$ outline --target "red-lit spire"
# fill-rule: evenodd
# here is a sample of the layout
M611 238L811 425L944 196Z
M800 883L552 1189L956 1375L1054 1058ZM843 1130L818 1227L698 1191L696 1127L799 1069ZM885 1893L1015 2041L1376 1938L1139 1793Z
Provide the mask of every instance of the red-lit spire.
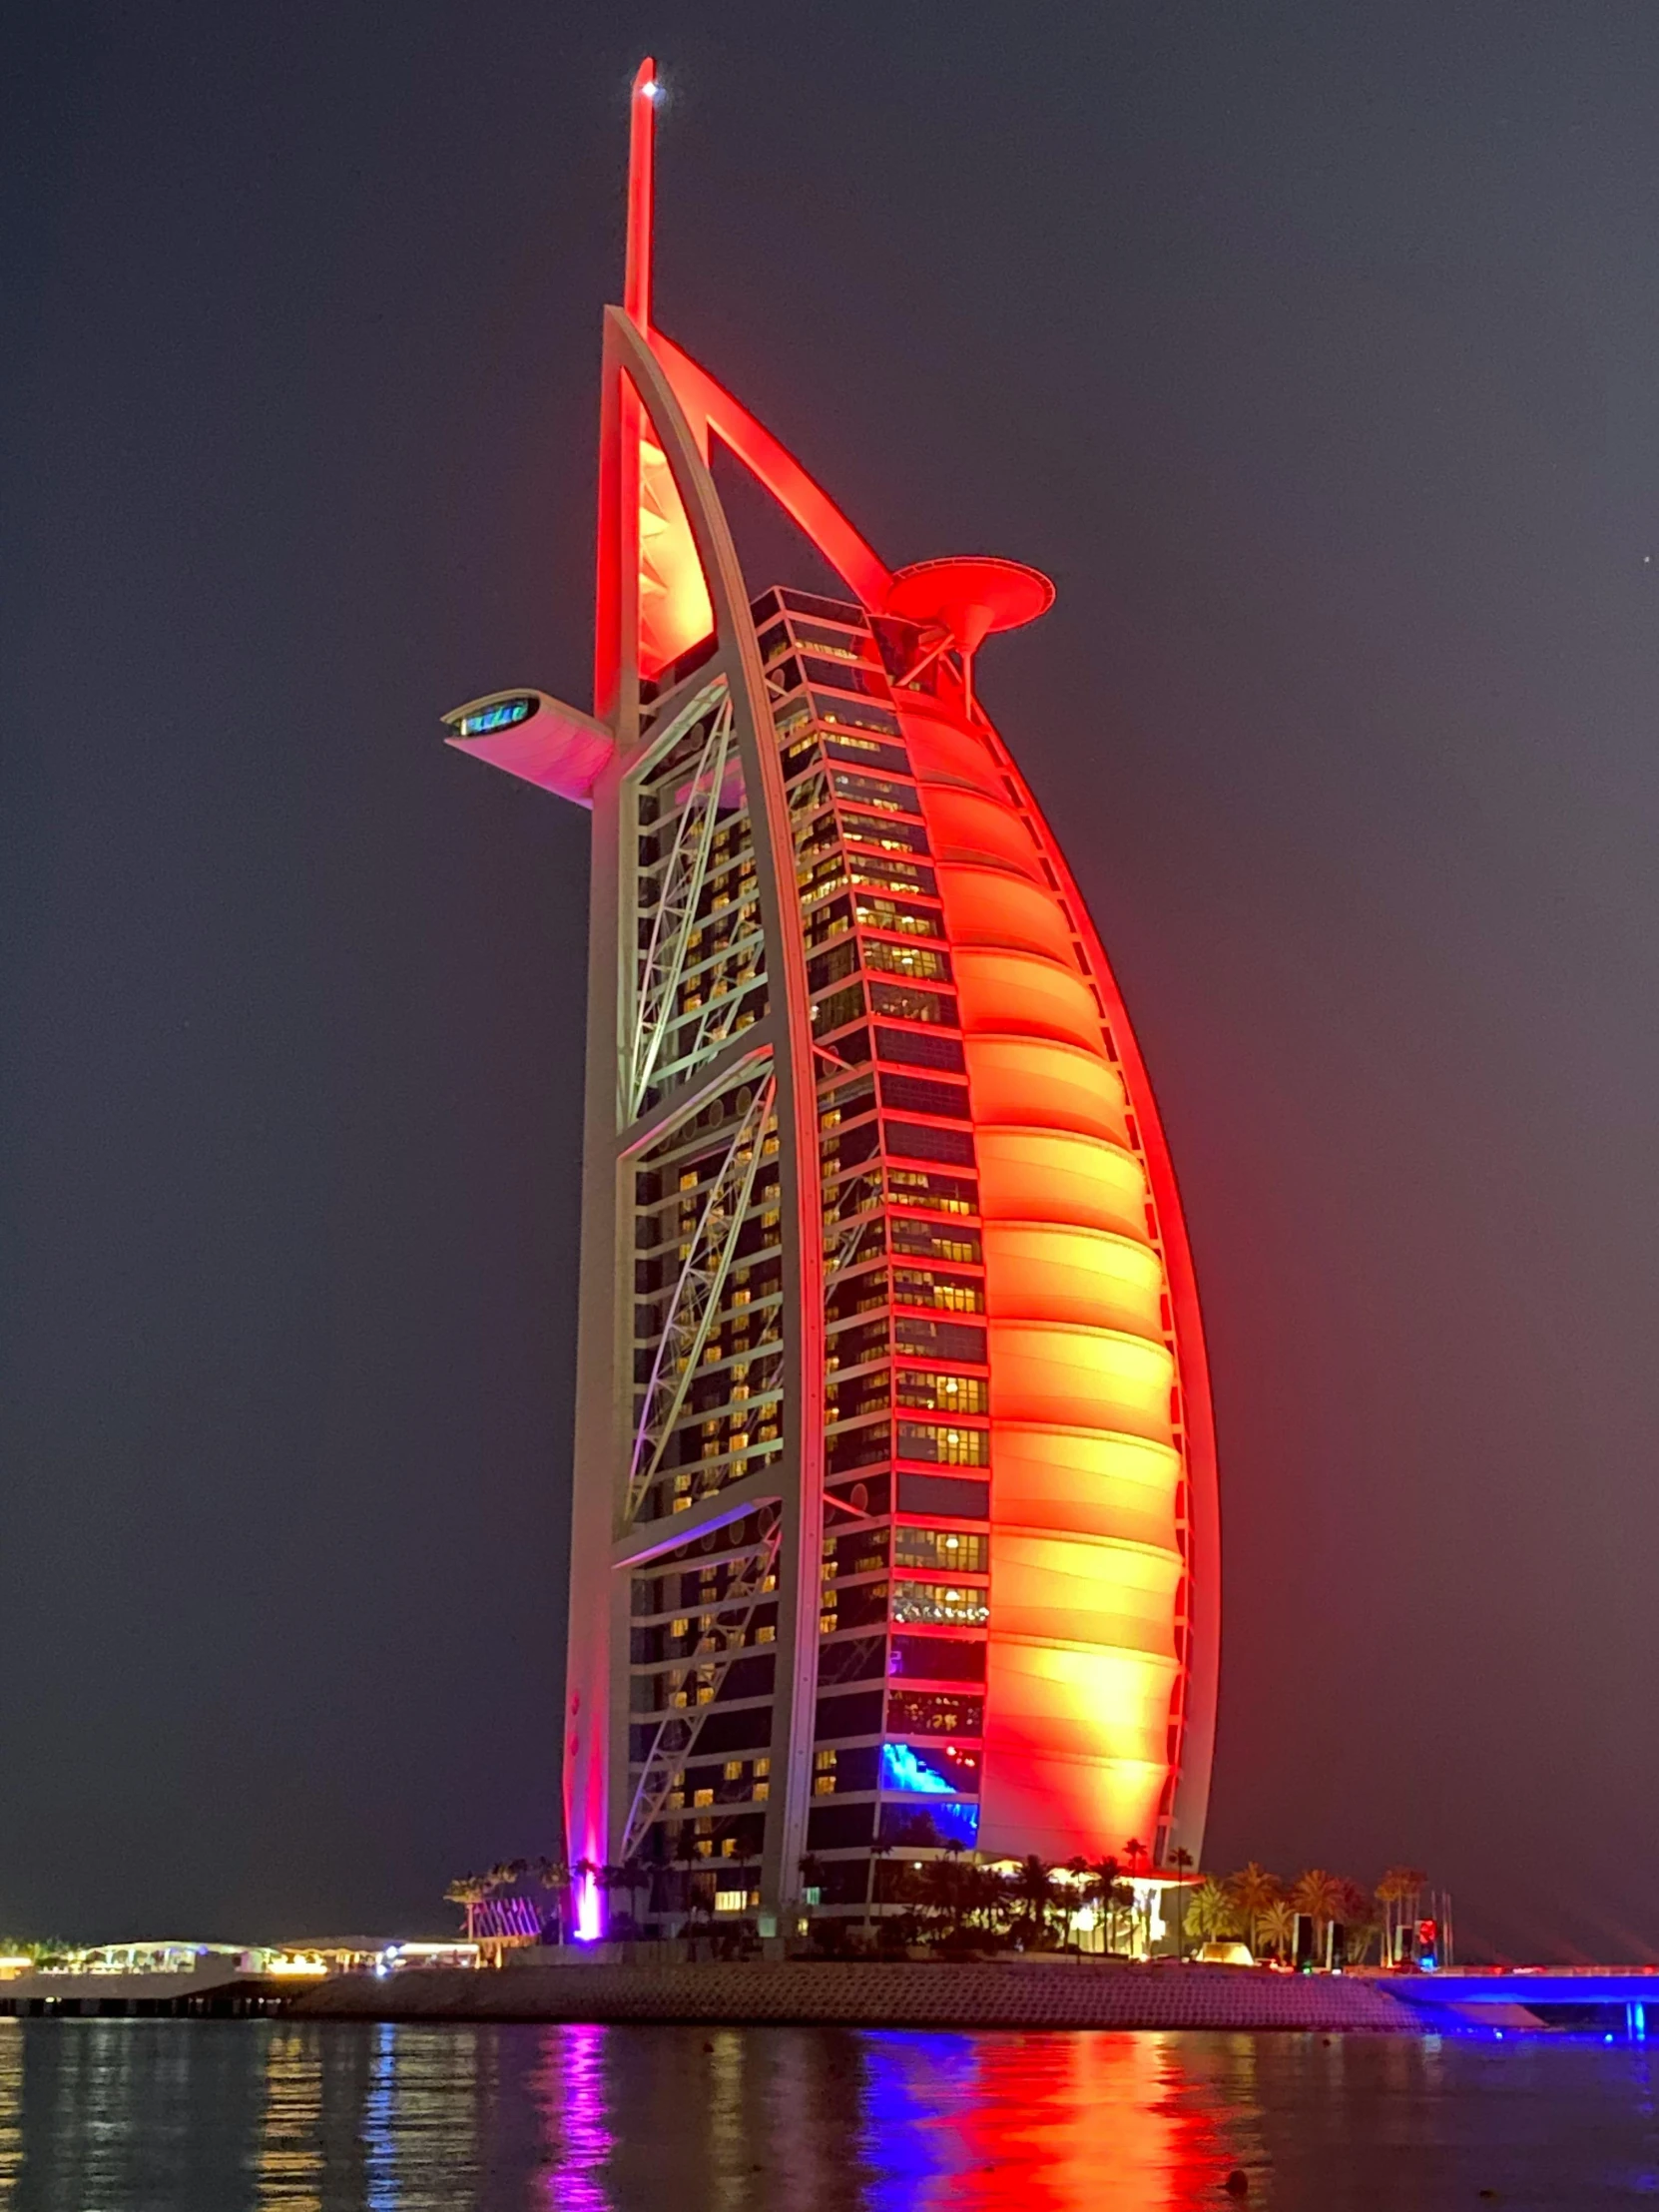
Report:
M659 95L653 58L643 59L635 77L631 99L630 160L624 297L625 310L642 332L649 331L651 310L652 247L654 183L654 135L656 102Z

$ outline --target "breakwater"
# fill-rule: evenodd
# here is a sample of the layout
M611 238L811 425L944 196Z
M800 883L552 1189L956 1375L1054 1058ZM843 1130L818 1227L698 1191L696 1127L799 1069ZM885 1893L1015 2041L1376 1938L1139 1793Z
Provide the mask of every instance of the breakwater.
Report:
M744 1961L691 1964L532 1964L487 1971L407 1969L384 1977L345 1975L306 1989L285 2007L292 2017L390 2020L651 2021L699 2024L834 2024L871 2027L1206 2029L1421 2033L1420 2017L1376 1981L1212 1966L1016 1962L972 1963Z

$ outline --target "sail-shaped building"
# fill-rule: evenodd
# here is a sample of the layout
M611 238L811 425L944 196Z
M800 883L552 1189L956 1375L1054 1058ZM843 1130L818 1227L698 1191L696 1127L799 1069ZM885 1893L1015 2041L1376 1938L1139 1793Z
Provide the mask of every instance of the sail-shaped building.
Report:
M888 567L771 433L654 325L650 292L655 74L647 62L634 85L625 302L604 314L595 688L591 714L529 689L495 693L449 715L450 743L593 814L579 1363L562 1766L571 1860L640 1870L632 1907L655 1922L692 1904L777 1927L809 1879L824 1912L862 1912L892 1845L1058 1860L1199 1852L1209 1784L1219 1651L1218 1497L1210 1397L1193 1269L1168 1150L1120 995L1065 857L975 690L985 638L1042 614L1053 590L1034 569L983 557ZM745 578L710 470L718 446L753 473L844 582L837 597ZM602 1933L605 1887L584 1873L576 1902L581 1934Z

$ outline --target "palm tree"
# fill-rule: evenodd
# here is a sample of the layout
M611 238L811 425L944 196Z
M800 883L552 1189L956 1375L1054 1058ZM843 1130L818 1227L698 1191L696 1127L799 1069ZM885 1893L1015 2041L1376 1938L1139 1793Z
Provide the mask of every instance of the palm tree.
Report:
M1427 1875L1421 1870L1404 1866L1392 1866L1386 1870L1377 1889L1376 1896L1384 1909L1383 1921L1384 1940L1387 1963L1395 1963L1399 1947L1398 1933L1409 1922L1415 1919L1417 1902L1427 1882Z
M446 1888L444 1894L446 1900L464 1908L466 1940L471 1941L475 1938L475 1909L490 1896L495 1886L494 1875L467 1875L455 1879Z
M1179 1884L1175 1894L1177 1926L1176 1942L1178 1963L1184 1956L1186 1909L1186 1885ZM1178 1874L1185 1874L1193 1868L1194 1862L1192 1854L1182 1846L1173 1853L1173 1862Z
M566 1862L550 1857L542 1857L530 1863L530 1870L541 1887L556 1896L559 1931L561 1941L569 1941L569 1905L568 1892L572 1871Z
M1029 1855L1020 1864L1008 1887L1008 1896L1020 1909L1016 1926L1030 1929L1034 1943L1039 1943L1047 1933L1049 1920L1055 1901L1054 1868L1035 1855Z
M1133 1879L1143 1872L1143 1864L1149 1857L1146 1846L1137 1838L1131 1837L1123 1846L1128 1875ZM1150 1952L1151 1940L1152 1897L1149 1890L1141 1900L1146 1950Z
M890 1841L880 1840L879 1835L871 1848L866 1878L866 1894L863 1927L867 1937L870 1929L875 1888L876 1860L889 1856L893 1847Z
M1124 1910L1133 1905L1134 1893L1120 1881L1121 1868L1117 1859L1109 1856L1090 1863L1091 1895L1101 1914L1102 1950L1115 1949L1119 1919Z
M1202 1943L1236 1936L1240 1928L1238 1909L1227 1885L1212 1876L1206 1878L1193 1894L1188 1909L1188 1916L1193 1933Z
M1363 1964L1373 1936L1380 1932L1371 1895L1361 1886L1348 1878L1339 1881L1340 1901L1338 1918L1345 1932L1344 1964Z
M1294 1945L1297 1916L1295 1909L1284 1896L1280 1895L1264 1908L1259 1916L1258 1926L1264 1947L1271 1947L1282 1960L1288 1960Z
M1229 1893L1245 1925L1253 1952L1259 1952L1263 1946L1261 1938L1261 1925L1270 1908L1282 1898L1282 1889L1278 1879L1253 1860L1227 1882Z
M1296 1911L1313 1921L1316 1938L1316 1952L1323 1951L1332 1925L1339 1919L1342 1905L1342 1883L1325 1870L1316 1868L1303 1872L1291 1891L1291 1902Z

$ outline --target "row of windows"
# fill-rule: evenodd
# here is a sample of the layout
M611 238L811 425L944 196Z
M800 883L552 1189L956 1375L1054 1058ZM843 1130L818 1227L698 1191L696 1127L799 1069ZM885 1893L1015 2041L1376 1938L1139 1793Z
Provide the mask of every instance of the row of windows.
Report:
M987 1572L989 1538L981 1532L899 1522L887 1527L874 1527L827 1539L823 1548L823 1570L826 1580L887 1570L889 1563L894 1567L977 1575Z
M828 756L828 777L813 789L866 813L841 812L842 848L807 854L800 871L804 903L823 897L809 924L815 1035L839 1038L842 1059L877 1063L878 1072L821 1086L821 1125L826 1141L826 1213L840 1261L847 1262L843 1224L867 1208L883 1210L855 1247L861 1270L830 1290L830 1320L848 1323L830 1336L829 1401L831 1419L887 1409L948 1416L849 1431L838 1446L908 1457L927 1467L982 1466L988 1462L988 1433L950 1415L983 1416L989 1400L986 1377L950 1371L985 1363L984 1329L931 1316L983 1312L982 1278L944 1270L982 1266L978 1231L914 1217L977 1213L977 1183L947 1170L974 1166L966 1088L932 1079L966 1073L952 973L938 910L919 901L936 893L919 821L919 799L897 746L868 754L855 768L832 765L849 751L844 736L802 743L785 755L791 781ZM828 1637L820 1688L896 1676L914 1684L983 1680L983 1642L891 1633L894 1628L982 1629L989 1601L982 1581L990 1552L985 1531L892 1521L825 1537L820 1629ZM889 1690L887 1725L923 1740L980 1736L983 1697L934 1687ZM819 1742L813 1785L818 1796L878 1789L884 1758L879 1744L837 1749ZM879 1728L882 1713L862 1714L863 1692L830 1699ZM861 1123L878 1103L882 1108L927 1119ZM875 1368L897 1352L939 1365ZM843 649L867 667L868 639L852 636ZM880 1477L878 1507L891 1507L890 1478ZM866 1019L873 1030L849 1041L844 1033ZM861 1482L853 1506L872 1501ZM830 1716L821 1699L819 1735ZM854 925L885 934L853 937Z

